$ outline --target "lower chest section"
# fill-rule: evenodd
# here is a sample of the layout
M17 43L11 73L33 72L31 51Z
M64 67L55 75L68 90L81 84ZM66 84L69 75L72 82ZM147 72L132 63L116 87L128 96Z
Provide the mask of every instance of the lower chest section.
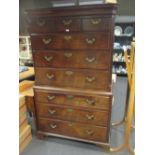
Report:
M83 139L88 141L90 140L98 142L104 142L102 143L108 142L109 132L109 126L111 114L111 96L95 95L85 95L87 94L80 95L77 93L70 92L70 93L63 92L59 92L47 90L41 90L35 89L35 107L36 111L37 121L38 130L47 133L58 134L62 136L66 136Z

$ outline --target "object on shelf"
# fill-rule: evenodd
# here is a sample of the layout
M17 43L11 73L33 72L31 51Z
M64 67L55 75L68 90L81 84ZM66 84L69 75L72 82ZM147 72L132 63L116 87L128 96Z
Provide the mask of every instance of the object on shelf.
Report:
M115 73L116 73L116 70L114 65L112 68L112 72Z
M116 52L113 56L113 62L117 62L118 60L118 54Z
M121 53L119 54L118 55L118 61L120 61L121 63L122 59L122 53Z
M19 38L19 44L26 44L26 38Z
M32 59L32 53L30 40L30 36L19 36L19 55L20 59L26 59L24 60L28 59Z
M121 47L120 43L116 42L114 42L113 47L115 49L121 49Z
M115 26L114 31L115 36L119 36L122 35L123 30L122 30L121 26Z
M113 62L125 62L125 59L122 53L117 54L119 53L114 53L113 58Z
M127 26L124 31L124 34L130 36L132 36L134 33L134 28L131 26Z
M131 45L121 45L120 43L116 42L114 42L113 47L113 49L118 50L123 50L123 46L124 46L128 49L126 50L129 50L131 49Z
M122 65L121 65L117 67L113 65L112 70L112 72L118 74L122 74L126 75L127 73L126 67L125 69Z
M28 67L26 66L19 66L19 73L23 72L28 70Z

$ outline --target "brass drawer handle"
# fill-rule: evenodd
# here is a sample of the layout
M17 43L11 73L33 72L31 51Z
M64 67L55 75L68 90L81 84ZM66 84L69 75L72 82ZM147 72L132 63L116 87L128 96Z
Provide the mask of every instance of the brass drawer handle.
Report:
M92 77L87 76L86 79L86 81L91 83L95 81L96 78L94 76Z
M50 62L53 58L53 56L44 56L44 59L48 62Z
M96 39L95 38L89 39L87 37L86 42L86 43L91 45L95 43L96 41Z
M66 19L62 21L64 25L69 26L72 24L72 20L70 19L66 20Z
M91 57L90 59L90 57L86 57L86 59L85 60L90 63L92 63L97 59L95 57Z
M49 96L51 95L47 96L48 100L50 100L50 101L56 98L54 97L56 96Z
M48 112L52 115L56 113L56 110L54 110L48 109Z
M57 125L55 124L50 124L50 127L53 129L57 128Z
M49 80L50 80L54 79L55 75L53 74L50 75L48 74L46 75Z
M71 100L72 99L75 97L72 95L67 95L67 97L66 95L67 99Z
M88 135L93 135L94 133L94 131L92 130L85 130L85 133Z
M73 123L68 123L68 126L72 127L73 125Z
M90 105L94 105L95 104L95 100L90 99L86 99L86 102Z
M68 41L72 39L72 36L69 35L65 35L64 38L67 42Z
M87 114L86 117L88 120L93 120L94 119L94 115L91 115Z
M73 54L70 52L65 52L64 55L67 59L68 58L72 57Z
M101 19L91 19L91 23L94 25L97 25L101 23Z
M69 112L73 112L73 109L69 108L66 110Z
M37 20L37 25L41 27L45 25L45 20Z
M68 76L70 76L74 74L74 72L72 71L67 71L64 73Z
M50 38L43 38L42 40L44 44L48 44L53 40Z

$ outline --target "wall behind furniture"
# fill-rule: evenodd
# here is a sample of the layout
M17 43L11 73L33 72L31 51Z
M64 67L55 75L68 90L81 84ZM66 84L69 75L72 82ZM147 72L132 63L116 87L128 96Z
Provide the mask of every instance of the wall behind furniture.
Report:
M20 0L19 3L19 25L20 23L19 28L20 28L19 31L20 35L26 35L28 34L27 29L27 24L25 18L25 13L24 13L26 9L41 8L47 8L51 7L51 0ZM117 0L118 2L118 11L117 15L124 16L134 16L135 14L135 0Z

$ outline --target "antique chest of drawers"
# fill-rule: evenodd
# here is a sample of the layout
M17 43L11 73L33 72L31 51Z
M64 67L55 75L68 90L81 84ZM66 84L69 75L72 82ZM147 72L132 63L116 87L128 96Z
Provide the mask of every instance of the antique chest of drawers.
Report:
M102 4L104 5L80 6L56 8L31 10L28 10L29 27L29 31L31 38L35 71L35 84L34 88L35 102L35 117L37 129L37 134L40 138L46 135L56 136L80 141L93 143L108 146L109 142L112 97L111 82L111 75L113 40L114 16L116 12L117 6L113 4Z

